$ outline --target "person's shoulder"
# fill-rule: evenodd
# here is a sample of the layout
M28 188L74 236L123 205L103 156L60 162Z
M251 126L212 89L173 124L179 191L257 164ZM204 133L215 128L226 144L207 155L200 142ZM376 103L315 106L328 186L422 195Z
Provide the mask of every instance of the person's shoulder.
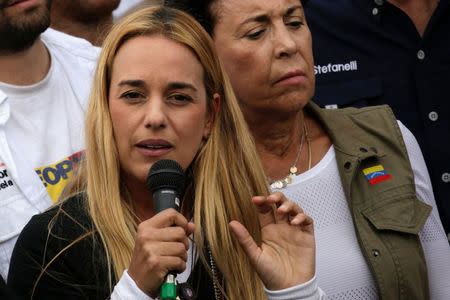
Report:
M24 256L31 256L37 258L42 258L44 252L49 244L55 249L61 249L71 242L87 232L92 231L92 225L85 206L85 198L82 194L78 194L54 206L42 213L33 216L20 233L14 249L12 258L11 265L15 264L16 260L23 260Z
M77 237L81 232L90 231L91 224L91 220L88 213L87 202L86 197L84 193L79 193L68 198L63 201L42 214L45 220L52 222L54 230L59 232L68 238L71 236ZM66 232L70 228L72 232Z
M325 123L328 130L336 139L342 139L348 141L350 135L360 142L363 140L370 145L375 141L390 141L390 144L394 143L399 145L403 144L402 137L402 133L398 125L397 120L391 108L387 105L370 106L359 108L352 107L336 109L329 109L319 108L314 102L308 106L315 111Z
M100 48L94 46L86 40L76 37L48 28L45 32L41 34L41 39L47 48L52 58L52 64L58 72L51 80L57 81L68 82L75 98L79 103L83 109L86 109L88 100L97 63L100 52ZM66 101L72 101L72 97L68 97Z
M340 113L352 116L364 115L379 114L393 114L392 110L389 105L383 104L384 105L379 105L362 107L356 108L358 107L351 107L341 108L333 110L325 109L328 111L335 111L338 113Z
M50 51L60 52L68 57L72 57L85 60L87 61L96 62L98 58L101 48L97 47L93 45L88 41L84 39L67 34L60 31L55 30L49 27L46 31L41 34L42 41L46 44Z
M397 120L390 106L385 104L381 105L369 106L359 108L355 108L351 107L339 109L338 110L341 114L345 114L352 122L352 123L360 128L365 128L366 133L374 134L375 132L382 133L383 136L388 135L394 136L400 138L402 135L398 125Z
M73 240L83 232L89 223L84 207L84 197L80 193L53 207L42 213L33 216L23 229L18 238L12 255L8 282L12 279L15 283L22 281L21 276L28 271L36 272L42 269L42 260L46 253L54 254L47 250L47 245L57 243L56 247L50 247L49 249L55 248L57 252L72 240Z
M36 285L35 298L48 298L50 292L53 300L63 295L76 295L76 299L86 298L99 299L105 299L107 294L107 287L106 256L98 238L87 209L86 197L82 194L78 194L60 203L43 213L33 216L20 235L13 252L8 277L8 284L15 293L22 296L21 298L30 298L31 292ZM103 295L99 297L85 295L98 292Z
M33 216L24 228L19 239L32 240L47 235L47 232L50 226L54 231L63 232L68 235L72 235L76 232L79 233L79 230L73 230L80 226L83 227L89 226L89 219L86 208L85 198L83 194L77 194L55 205L44 212ZM68 231L66 230L70 227L72 230Z
M328 116L335 116L344 115L353 120L357 122L360 121L366 123L369 121L386 121L390 123L396 122L395 116L390 106L385 104L379 105L362 107L358 108L354 107L350 107L335 109L331 109L321 108L322 113Z

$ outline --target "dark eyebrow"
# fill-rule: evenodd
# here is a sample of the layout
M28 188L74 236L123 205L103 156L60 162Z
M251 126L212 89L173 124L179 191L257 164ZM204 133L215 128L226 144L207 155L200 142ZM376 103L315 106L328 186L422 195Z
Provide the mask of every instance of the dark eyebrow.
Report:
M172 82L168 84L168 88L169 90L184 89L190 89L196 92L197 92L197 88L196 88L192 85L188 83L180 82Z
M290 8L286 11L286 15L288 16L292 14L292 13L298 9L302 9L302 6L300 5L296 6L294 6Z
M269 19L270 18L266 15L257 15L259 16L252 17L247 19L241 23L241 25L252 22L256 22L260 23L267 22Z
M242 22L241 25L252 22L257 22L259 23L268 22L270 18L265 14L261 15L259 15L257 16L251 17ZM298 9L301 9L302 7L301 5L297 5L297 6L290 7L286 12L286 16L288 16Z
M144 86L145 84L143 80L125 80L118 83L119 86L127 85L137 87Z
M196 92L197 92L197 89L192 85L188 83L180 82L172 82L168 84L168 89L170 90L183 89L190 89ZM119 86L129 85L127 86L140 87L145 86L145 82L142 80L124 80L118 83Z

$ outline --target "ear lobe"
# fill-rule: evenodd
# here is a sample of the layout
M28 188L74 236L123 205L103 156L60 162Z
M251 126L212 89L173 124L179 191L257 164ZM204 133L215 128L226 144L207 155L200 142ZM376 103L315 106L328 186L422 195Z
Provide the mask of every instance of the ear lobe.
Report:
M211 134L211 132L215 119L218 115L220 107L220 96L218 93L214 93L213 97L214 107L214 112L210 112L208 118L207 122L206 120L204 135L203 134L204 139L208 139Z

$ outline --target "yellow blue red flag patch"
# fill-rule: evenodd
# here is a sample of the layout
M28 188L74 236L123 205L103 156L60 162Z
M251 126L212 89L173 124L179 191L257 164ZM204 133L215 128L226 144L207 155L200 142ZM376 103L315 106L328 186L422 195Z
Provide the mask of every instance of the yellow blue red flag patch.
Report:
M363 169L363 172L369 182L373 185L378 183L392 178L386 171L382 165L377 165L375 166Z

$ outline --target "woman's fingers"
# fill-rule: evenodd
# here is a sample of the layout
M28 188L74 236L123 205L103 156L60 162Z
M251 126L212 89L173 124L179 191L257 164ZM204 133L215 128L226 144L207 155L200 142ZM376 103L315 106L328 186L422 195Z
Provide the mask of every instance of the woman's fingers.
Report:
M286 199L283 200L279 202L280 204L277 209L277 211L279 214L283 214L293 216L303 212L302 208L295 203Z
M192 223L187 221L185 217L178 212L172 209L168 209L139 224L136 237L136 242L146 243L147 242L157 241L161 242L170 241L176 241L184 243L186 250L189 249L189 243L188 236L194 232L196 226Z
M158 296L160 289L160 287L169 271L176 271L182 273L186 268L186 261L176 256L155 256L148 258L148 260L141 263L141 270L137 271L133 269L131 264L128 272L129 276L133 279L139 288L147 294L154 298ZM149 272L144 272L144 266L152 270Z
M187 236L189 236L194 233L195 229L195 227L194 223L190 222L188 222L186 233Z
M269 224L278 223L290 223L290 221L294 219L296 215L304 213L300 206L291 201L289 201L283 193L277 191L266 197L262 196L256 196L252 198L252 201L258 209L261 226L263 227Z
M312 233L313 233L313 219L309 216L303 213L300 213L296 215L291 219L290 224L293 225L301 226L302 230L305 231Z
M295 203L290 201L286 201L277 209L277 213L281 216L279 219L280 222L286 222L292 225L296 226L300 226L302 230L308 232L313 233L313 221L311 217L305 214L303 210L299 205Z
M240 222L234 221L230 222L229 226L234 233L237 239L265 286L272 290L283 289L305 282L311 279L315 271L315 248L313 224L312 218L305 214L302 208L297 204L288 200L282 193L277 191L266 197L262 196L253 197L252 200L258 211L261 225L262 241L261 246L257 245L244 226Z
M151 266L162 266L172 271L171 266L164 266L159 259L165 258L169 257L178 258L185 262L186 262L188 257L187 252L183 243L171 242L163 242L156 245L150 246L146 249L147 255L147 263Z
M281 202L283 202L283 196L285 200L285 198L283 194L279 192L276 192L266 197L264 196L253 196L252 200L258 211L259 215L259 219L262 227L267 226L265 225L276 223L277 221L274 211L275 207L280 205Z
M244 251L247 255L251 263L254 265L257 263L258 259L261 254L261 250L255 242L247 230L242 224L237 221L230 221L229 225L231 229L234 233L237 239Z
M182 214L172 209L168 209L161 212L149 219L139 224L137 232L133 254L128 271L128 273L133 279L139 287L149 295L153 297L157 296L165 275L170 271L175 271L182 272L186 267L186 262L188 258L187 251L189 248L189 240L188 236L193 233L195 229L195 225L187 220Z
M266 286L272 290L282 289L305 282L311 279L315 271L315 248L313 228L313 222L311 218L304 213L299 206L293 203L288 203L283 200L277 210L277 214L290 220L265 225L262 229L262 243L259 247L243 225L237 221L233 221L229 223L230 228L234 233L239 243L251 262L259 276Z
M277 209L277 213L280 215L286 217L283 219L287 220L291 219L297 215L303 213L303 211L301 207L295 203L291 201L283 201Z
M187 252L183 243L171 242L161 242L159 243L153 243L144 245L140 251L140 256L138 265L130 264L130 269L140 268L145 273L149 270L161 274L161 279L170 270L183 272L188 258Z
M169 227L160 229L152 230L142 230L138 232L136 240L138 240L146 243L154 241L163 242L182 242L185 246L185 250L189 250L189 242L188 237L184 228L178 226L174 227ZM154 231L158 231L157 235Z
M170 271L177 271L178 273L182 273L186 268L186 260L180 258L175 256L164 256L159 258L159 262L158 263L164 266L163 273L163 275L165 275Z
M183 215L172 208L170 208L162 211L151 218L144 221L140 224L144 224L151 223L152 228L153 227L159 228L163 228L175 225L175 226L179 226L187 230L187 226L188 222L186 218Z
M175 256L180 258L185 261L187 261L187 251L186 251L184 243L176 242L161 242L159 243L153 247L150 247L146 250L150 253L151 253L156 256Z

